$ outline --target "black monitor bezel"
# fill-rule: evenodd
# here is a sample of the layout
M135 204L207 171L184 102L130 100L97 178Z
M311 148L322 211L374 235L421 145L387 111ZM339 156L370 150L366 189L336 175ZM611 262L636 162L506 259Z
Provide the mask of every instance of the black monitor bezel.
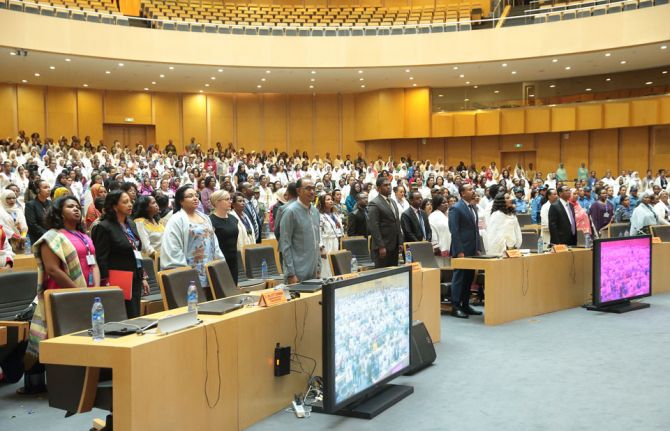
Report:
M594 240L593 249L593 261L592 294L593 304L597 306L606 306L624 303L637 299L652 296L652 277L653 247L651 235L636 235L638 236L633 236L610 238L602 238ZM649 243L649 293L610 301L602 302L600 298L600 275L601 249L600 245L605 242L624 241L634 239L641 239L643 238L647 238Z
M412 272L409 266L363 272L357 277L340 281L330 282L324 285L322 290L323 350L322 366L323 372L323 408L325 412L333 413L349 405L376 393L378 389L382 387L390 381L408 371L410 364L360 392L338 403L335 402L335 375L334 368L335 360L334 337L334 293L336 289L395 275L407 273L409 282L408 352L411 352L411 328L413 319L412 310Z

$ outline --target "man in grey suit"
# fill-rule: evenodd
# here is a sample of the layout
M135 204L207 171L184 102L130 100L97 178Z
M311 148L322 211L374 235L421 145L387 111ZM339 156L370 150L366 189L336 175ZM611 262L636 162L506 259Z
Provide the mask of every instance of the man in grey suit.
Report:
M379 195L368 204L368 229L372 238L372 256L375 264L375 268L380 268L398 265L398 258L399 248L402 243L402 234L400 222L400 213L394 200L390 199L391 193L391 184L389 179L382 174L376 179L376 185Z

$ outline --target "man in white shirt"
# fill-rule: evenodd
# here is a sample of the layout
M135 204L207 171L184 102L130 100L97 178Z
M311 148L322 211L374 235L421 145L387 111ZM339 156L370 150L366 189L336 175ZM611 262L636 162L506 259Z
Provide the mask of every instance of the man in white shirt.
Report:
M2 170L0 173L0 189L3 190L10 184L12 183L11 176L12 178L11 167L11 162L7 161L4 161L3 164Z
M548 200L542 206L540 212L541 229L541 233L543 240L545 244L550 244L549 218L548 214L550 206L558 199L557 190L552 188L547 190L546 196Z
M56 161L49 160L49 166L44 169L40 172L41 179L45 181L49 184L50 188L54 187L57 175Z
M660 201L654 205L654 211L660 224L668 225L670 223L669 219L670 215L669 195L667 191L661 191L658 197Z

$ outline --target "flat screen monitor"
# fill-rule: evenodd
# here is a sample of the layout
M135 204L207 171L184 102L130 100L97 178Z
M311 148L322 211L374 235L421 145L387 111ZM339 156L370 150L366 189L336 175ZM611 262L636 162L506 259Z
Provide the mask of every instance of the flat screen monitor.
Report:
M595 306L605 306L628 302L633 299L651 296L651 238L648 234L639 236L623 237L604 239L599 239L594 242L593 281L593 301Z
M324 411L332 413L365 398L372 396L383 388L385 384L408 369L410 364L411 319L411 272L409 267L401 267L362 275L352 279L326 284L323 289L323 343Z

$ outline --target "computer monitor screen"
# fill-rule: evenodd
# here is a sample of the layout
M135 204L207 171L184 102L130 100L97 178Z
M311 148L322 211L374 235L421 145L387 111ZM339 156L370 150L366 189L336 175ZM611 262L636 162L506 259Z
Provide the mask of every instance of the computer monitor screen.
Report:
M410 366L411 290L411 274L409 268L397 268L324 287L324 310L328 310L324 326L324 383L326 387L325 408L336 409L372 393L375 389L405 371Z
M646 236L623 237L597 240L594 244L594 271L593 298L595 306L625 301L651 295L651 236Z

